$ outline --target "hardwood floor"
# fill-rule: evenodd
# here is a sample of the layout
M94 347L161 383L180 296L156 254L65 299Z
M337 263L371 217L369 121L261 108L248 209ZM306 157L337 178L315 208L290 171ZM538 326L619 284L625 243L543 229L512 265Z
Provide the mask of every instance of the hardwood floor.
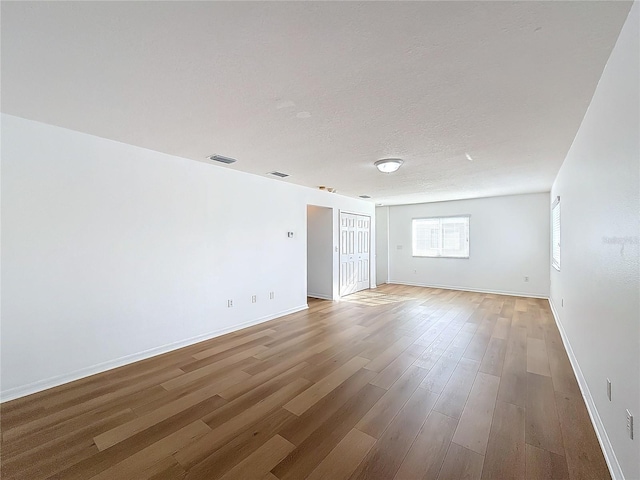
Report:
M605 479L610 477L584 403L546 300L392 285L352 295L337 303L311 299L307 310L1 405L2 451L2 479L121 479L398 479Z

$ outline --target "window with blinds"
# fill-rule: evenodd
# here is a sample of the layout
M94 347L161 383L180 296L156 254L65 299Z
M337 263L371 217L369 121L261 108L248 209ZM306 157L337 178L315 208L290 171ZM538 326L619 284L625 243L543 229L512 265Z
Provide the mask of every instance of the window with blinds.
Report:
M469 258L469 216L422 218L412 220L412 248L413 256L422 257L436 257Z
M552 206L552 240L551 238L552 246L552 266L558 270L560 270L561 248L560 225L560 197L557 197Z

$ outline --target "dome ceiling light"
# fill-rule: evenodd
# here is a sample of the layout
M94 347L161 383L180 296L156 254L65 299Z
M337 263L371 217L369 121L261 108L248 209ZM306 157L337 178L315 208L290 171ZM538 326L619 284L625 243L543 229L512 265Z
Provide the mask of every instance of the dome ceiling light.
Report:
M399 169L402 164L403 164L403 160L396 158L389 158L387 159L382 159L375 162L374 164L380 172L385 173L390 173L394 172Z

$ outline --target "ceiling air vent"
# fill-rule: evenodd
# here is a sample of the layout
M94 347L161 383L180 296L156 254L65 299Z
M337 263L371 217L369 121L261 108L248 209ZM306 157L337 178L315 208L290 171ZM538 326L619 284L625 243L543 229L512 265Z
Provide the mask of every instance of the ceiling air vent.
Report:
M274 172L269 172L266 174L276 176L282 178L288 177L289 176L288 174L276 171L272 171Z
M226 164L231 164L237 161L236 160L236 159L215 154L208 157L210 160L215 161Z
M358 197L365 199L370 199L371 197L367 195L361 195Z

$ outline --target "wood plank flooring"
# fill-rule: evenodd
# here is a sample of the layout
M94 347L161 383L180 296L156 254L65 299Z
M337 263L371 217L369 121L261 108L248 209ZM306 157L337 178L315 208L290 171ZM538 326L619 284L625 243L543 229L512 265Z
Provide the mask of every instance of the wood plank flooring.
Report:
M310 299L307 310L0 405L2 479L254 479L258 480L437 479L606 479L610 477L576 381L546 300L384 284L377 289L358 293L335 302Z

